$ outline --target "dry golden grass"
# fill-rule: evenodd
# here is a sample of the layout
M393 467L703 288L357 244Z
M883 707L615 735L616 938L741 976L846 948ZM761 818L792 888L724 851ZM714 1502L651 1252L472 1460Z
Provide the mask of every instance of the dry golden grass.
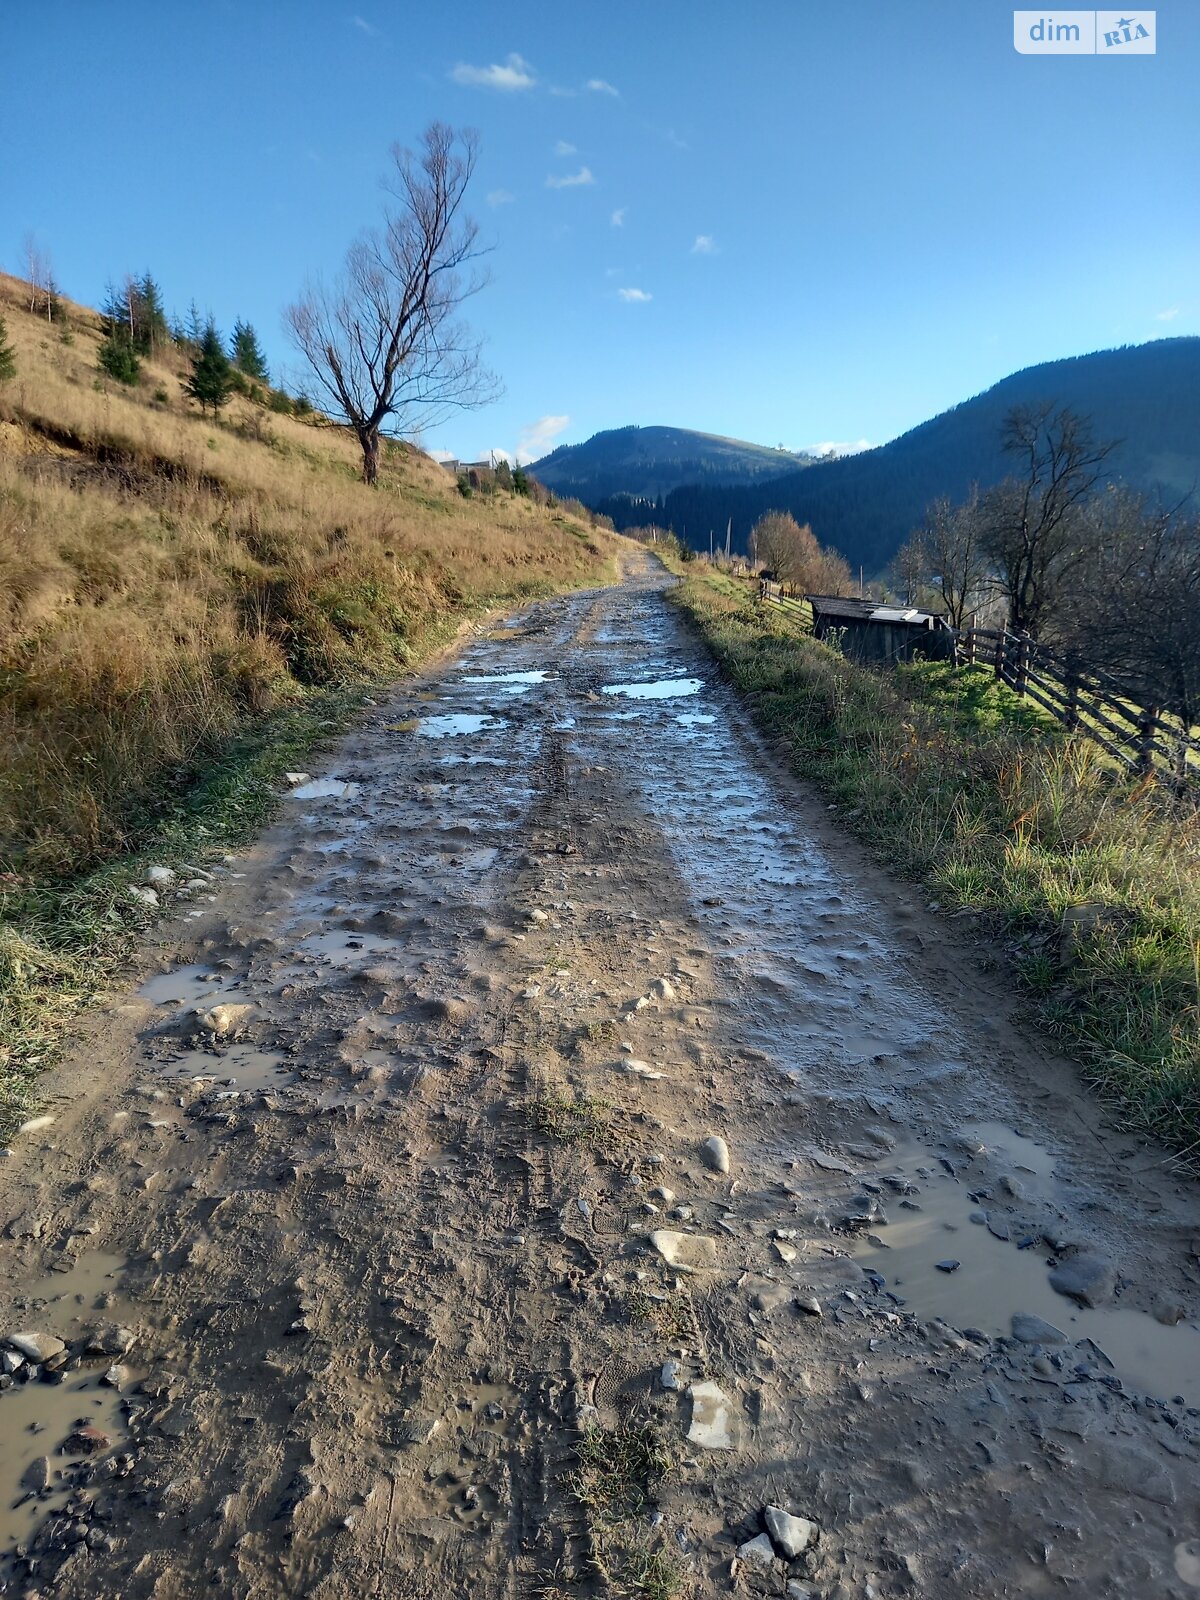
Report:
M0 387L0 869L23 876L74 872L125 849L161 804L229 735L255 715L301 696L307 687L395 671L414 660L432 631L464 608L587 581L600 575L613 548L611 537L574 518L507 494L463 500L450 476L422 453L400 444L389 450L376 492L357 482L359 456L354 438L319 418L301 422L236 396L216 423L183 396L180 359L172 349L129 390L98 372L99 318L86 308L69 306L69 344L58 327L29 314L24 284L0 274L0 307L16 350L17 376Z

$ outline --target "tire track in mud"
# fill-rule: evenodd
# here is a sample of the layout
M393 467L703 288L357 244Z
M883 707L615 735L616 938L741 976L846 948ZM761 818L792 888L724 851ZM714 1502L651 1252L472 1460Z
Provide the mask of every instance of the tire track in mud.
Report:
M5 1593L166 1600L216 1596L513 1600L611 1593L594 1561L668 1561L688 1595L808 1589L814 1597L1134 1594L1186 1600L1200 1491L1199 1413L1117 1377L1098 1351L1121 1316L1142 1336L1156 1295L1178 1299L1185 1321L1153 1337L1194 1337L1196 1194L1161 1169L1113 1185L1110 1168L1138 1147L1079 1096L1070 1070L1010 1024L1008 1001L904 891L886 883L744 730L736 704L663 600L664 576L633 559L623 587L536 606L394 693L330 763L359 793L291 806L200 918L164 933L159 960L204 968L205 993L243 994L256 1008L245 1030L268 1064L237 1085L229 1042L194 1046L189 1007L123 995L98 1022L58 1085L70 1110L0 1173L9 1215L0 1333L39 1321L82 1351L87 1323L121 1319L137 1332L119 1439L65 1472L12 1523L23 1552L3 1567ZM571 1493L581 1427L657 1429L673 1470L616 1533ZM1025 1344L997 1328L968 1329L1080 1247L1114 1259L1116 1306L1091 1314L1052 1294L1065 1343ZM737 1449L711 1452L691 1440L688 1397L659 1379L664 1360L726 1394ZM759 1569L737 1554L774 1501L821 1524L814 1549ZM97 1293L57 1298L47 1272L98 1253L122 1265ZM671 1271L648 1240L660 1228L711 1240L711 1262L690 1273ZM421 717L489 718L463 737L429 737ZM549 1105L593 1107L584 1137L556 1126ZM730 1142L730 1172L708 1170L700 1146L715 1131ZM962 1274L920 1276L951 1240ZM1036 1110L1041 1145L1001 1127Z

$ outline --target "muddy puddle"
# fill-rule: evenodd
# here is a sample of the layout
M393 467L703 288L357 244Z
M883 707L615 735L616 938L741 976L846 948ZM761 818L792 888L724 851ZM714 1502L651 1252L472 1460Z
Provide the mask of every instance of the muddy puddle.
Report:
M464 676L460 682L470 685L487 685L524 688L543 683L554 676L549 670L518 671L498 674L475 674Z
M215 1051L193 1050L179 1052L170 1058L158 1061L166 1078L182 1081L196 1078L213 1079L241 1090L259 1090L280 1087L292 1081L294 1076L294 1066L279 1052L262 1049L249 1042L238 1042Z
M28 1363L18 1367L11 1386L0 1393L0 1547L28 1539L42 1520L65 1504L70 1494L72 1469L95 1453L105 1453L121 1444L127 1435L126 1408L120 1391L102 1380L117 1357L92 1358L57 1382L28 1375ZM130 1308L119 1297L118 1280L126 1265L123 1258L101 1252L92 1252L31 1282L14 1294L14 1321L0 1336L23 1332L52 1333L72 1346L95 1325L128 1321ZM46 1494L33 1493L31 1481L45 1481L37 1464L48 1459L51 1487ZM81 1427L97 1429L100 1436L74 1437ZM136 1374L132 1369L124 1392L136 1388Z
M332 778L310 780L288 791L287 797L296 800L311 800L333 798L354 798L361 791L358 783Z
M602 694L637 700L660 700L691 696L699 693L703 686L703 679L682 677L639 682L607 684L602 687Z
M193 963L151 977L142 984L137 992L140 997L160 1006L203 1003L206 1008L211 1004L228 1000L235 995L237 981L232 974L218 972L208 965Z
M415 718L411 730L415 735L436 739L469 735L501 728L504 724L503 719L484 714L468 713L444 713Z
M1056 1188L1054 1156L1033 1141L998 1123L987 1122L964 1130L980 1153L955 1176L946 1171L940 1156L917 1145L902 1145L867 1181L866 1187L880 1189L879 1202L887 1218L853 1244L852 1255L879 1275L908 1311L922 1317L938 1316L956 1328L974 1328L992 1336L1013 1337L1013 1316L1035 1316L1065 1337L1059 1342L1048 1336L1042 1351L1052 1356L1061 1351L1066 1372L1087 1355L1070 1350L1077 1341L1092 1340L1125 1385L1152 1398L1200 1406L1200 1330L1185 1322L1167 1327L1148 1313L1118 1304L1085 1308L1050 1287L1047 1247L1039 1229L1014 1221L1005 1209L989 1204L998 1170L1026 1196L1052 1198Z

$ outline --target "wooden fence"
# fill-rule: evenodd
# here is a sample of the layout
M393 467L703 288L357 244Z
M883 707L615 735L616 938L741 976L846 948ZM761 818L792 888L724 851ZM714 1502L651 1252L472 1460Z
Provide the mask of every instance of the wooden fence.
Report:
M987 668L1019 696L1031 699L1071 732L1091 739L1123 767L1139 775L1161 774L1179 788L1200 784L1200 729L1157 707L1146 705L1115 679L1006 628L998 629L968 628L957 633L954 664ZM777 583L761 582L759 598L792 614L799 625L811 630L813 613L807 601Z
M1003 629L970 628L959 632L955 654L959 664L989 668L1018 695L1031 699L1073 733L1083 734L1101 746L1115 760L1138 774L1163 773L1180 786L1200 780L1200 731L1160 708L1146 704L1114 678L1023 635Z

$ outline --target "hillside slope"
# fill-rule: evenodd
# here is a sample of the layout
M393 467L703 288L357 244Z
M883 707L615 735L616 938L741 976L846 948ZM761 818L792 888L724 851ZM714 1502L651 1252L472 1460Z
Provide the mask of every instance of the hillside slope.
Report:
M0 885L72 873L122 852L146 832L213 757L247 726L325 686L397 673L471 608L589 581L601 574L614 542L574 517L504 492L465 500L442 468L407 445L389 446L377 492L358 482L359 455L351 435L318 417L301 420L236 396L217 420L202 416L182 390L187 358L171 344L130 389L98 371L99 318L86 307L67 305L65 323L52 325L29 314L24 284L0 277L0 306L16 356L16 373L0 391Z
M985 486L1000 480L1011 468L998 443L1004 413L1019 403L1055 402L1092 417L1097 438L1122 440L1112 459L1113 477L1174 502L1200 486L1200 338L1188 336L1110 350L1028 368L879 448L747 487L684 486L668 494L659 517L698 548L707 544L709 528L723 531L731 517L735 544L742 550L753 522L767 509L783 509L812 524L818 538L839 548L855 568L861 563L870 572L881 570L918 523L928 503L940 495L963 498L974 481ZM646 521L649 507L581 495L588 504L611 515L619 528Z
M807 465L809 458L801 454L680 428L633 425L597 433L580 445L560 447L530 467L532 474L552 492L578 497L588 504L613 495L653 499L686 484L737 484L773 478Z

